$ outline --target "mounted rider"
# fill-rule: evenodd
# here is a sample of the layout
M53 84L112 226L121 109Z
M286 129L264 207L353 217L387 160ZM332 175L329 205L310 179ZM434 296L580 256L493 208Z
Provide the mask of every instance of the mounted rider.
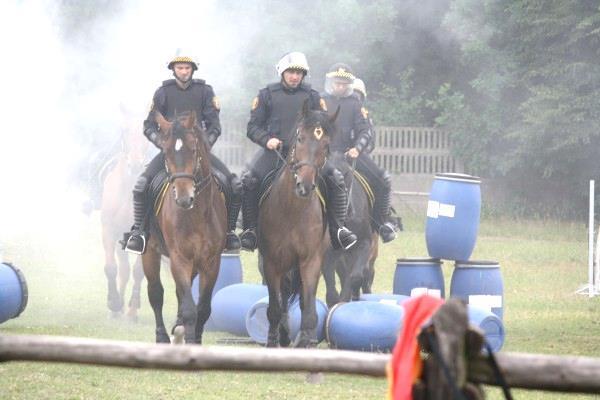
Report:
M201 79L192 79L193 74L198 68L197 64L191 57L184 55L176 55L167 65L168 69L173 71L174 79L167 80L155 91L151 108L147 118L144 122L144 135L154 144L158 147L159 127L154 118L154 112L157 111L170 121L175 117L175 113L194 111L206 132L206 136L211 148L221 134L221 127L219 117L220 108L219 101L210 85ZM152 180L165 166L164 156L162 151L151 161L136 183L133 191L134 211L134 223L130 233L125 235L125 250L139 254L144 253L146 244L145 220L148 212L147 197L147 189ZM227 205L228 230L226 244L226 249L231 250L239 249L240 245L239 237L235 233L235 227L241 204L241 182L217 157L211 154L210 159L213 171L222 183Z
M353 85L355 78L349 66L342 63L335 63L326 74L324 99L328 109L335 109L339 106L340 112L336 121L340 131L333 139L330 145L331 151L345 152L350 159L356 159L356 170L365 177L374 190L375 199L373 207L373 225L384 243L395 239L396 233L393 225L389 221L391 204L391 175L386 171L378 167L365 151L372 138L368 114L357 94L353 93Z
M365 109L368 116L367 119L369 127L371 133L371 137L369 143L363 151L367 153L367 154L371 154L374 149L375 144L375 140L373 128L374 124L371 115L369 111L365 105L365 102L367 97L367 93L365 84L363 80L359 78L355 77L353 84L353 90L363 104L364 109Z
M309 100L311 109L326 111L325 104L317 91L304 81L309 69L305 54L298 52L287 53L277 64L276 68L280 81L269 85L259 91L252 104L250 120L248 124L247 135L251 140L262 147L251 160L247 169L241 177L244 189L243 204L243 215L244 231L240 237L243 250L253 251L257 244L256 230L258 214L260 185L265 177L272 171L276 169L280 161L277 151L281 151L284 158L292 145L291 141L294 137L294 128L300 111L305 100ZM347 208L347 192L342 174L327 161L321 171L327 187L327 210L330 233L333 246L348 249L356 243L357 236L344 226Z

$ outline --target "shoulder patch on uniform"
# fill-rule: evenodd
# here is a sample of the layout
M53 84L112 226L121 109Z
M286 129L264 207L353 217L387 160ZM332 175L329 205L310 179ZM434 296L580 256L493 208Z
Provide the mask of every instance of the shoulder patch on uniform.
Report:
M253 111L257 109L259 104L259 98L257 97L255 97L252 102L252 106L251 110Z
M322 97L319 102L320 106L320 108L324 111L328 111L326 103L324 99Z
M217 96L214 96L212 99L212 103L215 108L215 109L220 110L220 102Z
M365 120L366 118L367 120L369 112L365 107L361 107L361 112Z

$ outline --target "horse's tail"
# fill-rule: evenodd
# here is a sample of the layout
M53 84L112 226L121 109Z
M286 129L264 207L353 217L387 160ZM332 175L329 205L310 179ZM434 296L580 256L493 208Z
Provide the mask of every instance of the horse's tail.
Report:
M299 267L298 265L295 265L288 273L283 281L282 293L287 294L288 300L288 305L294 302L300 293L302 285L302 282Z

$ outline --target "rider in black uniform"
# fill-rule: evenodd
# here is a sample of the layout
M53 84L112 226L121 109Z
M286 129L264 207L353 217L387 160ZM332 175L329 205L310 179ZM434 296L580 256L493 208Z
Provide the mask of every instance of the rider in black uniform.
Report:
M242 180L244 189L243 204L243 213L244 231L241 236L242 248L252 252L257 246L256 229L259 204L259 188L262 181L269 172L275 169L280 161L276 152L280 148L284 158L291 145L294 127L299 113L305 100L309 100L310 108L314 110L326 110L325 104L318 94L304 79L309 69L305 55L298 52L293 52L284 56L276 66L281 81L269 85L260 91L257 97L253 101L250 120L248 124L247 137L262 147L250 161L248 169L243 173ZM347 208L347 194L342 174L327 161L321 171L321 176L325 178L327 188L328 220L333 247L348 249L356 243L356 235L344 226Z
M384 243L395 239L396 233L393 224L389 223L391 196L391 175L386 171L378 167L365 151L371 140L371 129L367 112L360 99L353 91L352 85L355 78L349 66L342 63L337 63L332 66L326 75L324 99L328 109L335 109L339 106L340 112L336 121L339 131L330 144L331 151L345 152L349 158L356 159L356 170L366 178L374 190L375 199L373 207L373 224Z
M219 118L220 104L211 86L201 79L192 79L193 74L197 69L197 65L192 58L185 56L176 56L168 65L175 78L163 82L162 86L156 90L148 117L144 122L144 135L154 144L158 147L159 128L154 118L154 110L159 111L167 120L172 120L176 112L195 111L206 132L210 147L214 144L221 133L221 128ZM156 174L164 168L164 156L162 151L151 161L136 183L133 191L134 209L134 224L130 233L125 235L126 250L134 253L141 254L145 251L146 241L145 227L143 225L148 210L147 203L147 190L148 186ZM235 227L241 204L241 182L218 158L211 154L210 159L213 171L223 184L227 207L228 229L226 245L226 249L233 250L240 248L240 241L235 232Z

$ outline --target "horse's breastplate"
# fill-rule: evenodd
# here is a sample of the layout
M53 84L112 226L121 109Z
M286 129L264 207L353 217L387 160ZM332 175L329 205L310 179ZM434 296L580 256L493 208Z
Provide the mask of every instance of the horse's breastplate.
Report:
M309 92L301 89L291 92L287 92L282 89L271 91L271 111L267 123L267 130L269 134L273 134L282 141L285 147L289 147L292 138L294 134L293 130L295 126L299 111L300 111L305 100L309 98Z
M354 134L354 117L355 119L353 103L355 101L351 97L339 98L329 95L324 95L323 98L326 102L327 108L330 112L334 112L339 104L340 110L336 122L338 129L338 134L334 136L330 146L331 151L344 151L354 146L355 139Z
M202 114L204 101L204 86L193 83L186 90L182 90L176 85L170 85L165 87L166 93L166 104L165 117L170 120L172 120L176 113L179 114L188 111L195 111L199 118Z

